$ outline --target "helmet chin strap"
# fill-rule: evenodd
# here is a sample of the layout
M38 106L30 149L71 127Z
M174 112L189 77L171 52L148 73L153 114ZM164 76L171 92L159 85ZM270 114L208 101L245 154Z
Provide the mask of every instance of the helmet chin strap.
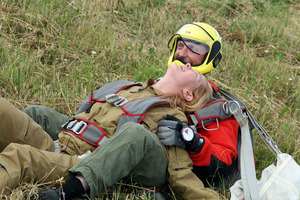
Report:
M184 62L183 63L180 59L178 60L174 60L169 66L172 64L181 65L185 65ZM199 72L204 75L208 72L202 71L204 70L195 69L194 66L190 66L194 69L192 70L195 70ZM197 67L199 67L198 65Z
M183 59L182 57L179 57L173 60L176 61L176 60L182 63L182 64L186 64ZM191 64L191 63L190 62L190 64Z
M180 60L175 60L169 65L173 64L180 65L185 65L184 62L183 62Z

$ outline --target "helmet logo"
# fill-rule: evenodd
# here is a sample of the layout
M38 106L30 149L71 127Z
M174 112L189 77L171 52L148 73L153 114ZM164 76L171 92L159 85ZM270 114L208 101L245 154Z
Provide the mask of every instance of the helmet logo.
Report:
M185 31L185 33L190 34L192 32L189 31Z

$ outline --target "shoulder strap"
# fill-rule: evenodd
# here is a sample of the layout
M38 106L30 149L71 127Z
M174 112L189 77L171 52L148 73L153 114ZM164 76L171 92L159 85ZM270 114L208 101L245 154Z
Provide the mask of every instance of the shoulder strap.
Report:
M135 85L140 85L139 83L135 83L130 81L114 81L103 86L97 90L93 93L90 94L81 104L79 108L75 114L77 115L78 114L82 112L86 111L91 108L92 105L96 102L102 102L106 101L105 96L111 94L115 94L127 87L129 87Z
M230 100L223 100L225 99L221 100L214 101L206 105L202 108L196 111L192 112L187 115L189 122L190 125L194 125L197 128L202 128L206 130L205 125L207 125L216 121L217 127L213 129L208 129L211 130L217 130L218 128L219 120L223 120L231 118L233 118L233 114L232 112L235 106L243 110L245 110L245 108L240 106L236 101Z
M117 129L123 124L127 122L132 121L137 123L141 123L144 117L148 110L155 106L163 104L171 104L165 99L161 99L160 96L155 96L151 97L143 98L127 102L121 106L120 106L123 110L124 112L121 117L118 124Z
M233 114L236 119L237 120L241 130L241 138L240 163L241 177L245 199L246 200L259 200L259 196L257 184L255 168L254 163L255 163L254 159L254 155L252 149L251 136L249 128L247 121L247 117L243 114L242 110L238 108L234 109Z
M235 109L233 113L239 124L241 129L241 154L240 158L241 172L241 179L243 187L244 194L245 196L245 200L259 200L259 194L258 190L255 170L254 161L254 156L252 151L252 147L250 134L249 127L247 121L247 117L253 126L258 130L259 134L268 145L268 146L273 152L273 153L277 154L281 153L276 144L270 137L268 134L253 116L242 101L235 96L225 90L219 89L219 92L228 99L233 100L244 106L246 109L246 117L240 109Z
M259 123L256 119L247 108L243 102L238 98L229 92L219 88L219 92L227 99L236 101L246 109L246 111L245 109L248 118L251 123L256 129L261 137L270 149L275 155L280 154L281 154L281 152L278 147L277 145L271 138L267 132Z

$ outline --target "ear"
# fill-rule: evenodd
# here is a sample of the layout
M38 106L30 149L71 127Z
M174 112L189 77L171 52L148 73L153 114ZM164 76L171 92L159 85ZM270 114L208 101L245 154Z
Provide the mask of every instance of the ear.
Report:
M189 89L184 89L183 92L183 96L185 100L189 102L193 100L193 95L192 91L188 90Z

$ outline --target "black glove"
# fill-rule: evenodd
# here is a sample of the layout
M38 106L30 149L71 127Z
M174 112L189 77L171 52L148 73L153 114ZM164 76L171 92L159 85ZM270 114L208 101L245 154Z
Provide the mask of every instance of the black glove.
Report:
M158 128L158 136L160 140L164 145L169 146L178 146L187 149L187 150L199 153L201 150L204 143L204 138L200 137L191 126L184 125L180 120L175 117L168 115L167 114L166 119L167 120L163 120L159 123Z

